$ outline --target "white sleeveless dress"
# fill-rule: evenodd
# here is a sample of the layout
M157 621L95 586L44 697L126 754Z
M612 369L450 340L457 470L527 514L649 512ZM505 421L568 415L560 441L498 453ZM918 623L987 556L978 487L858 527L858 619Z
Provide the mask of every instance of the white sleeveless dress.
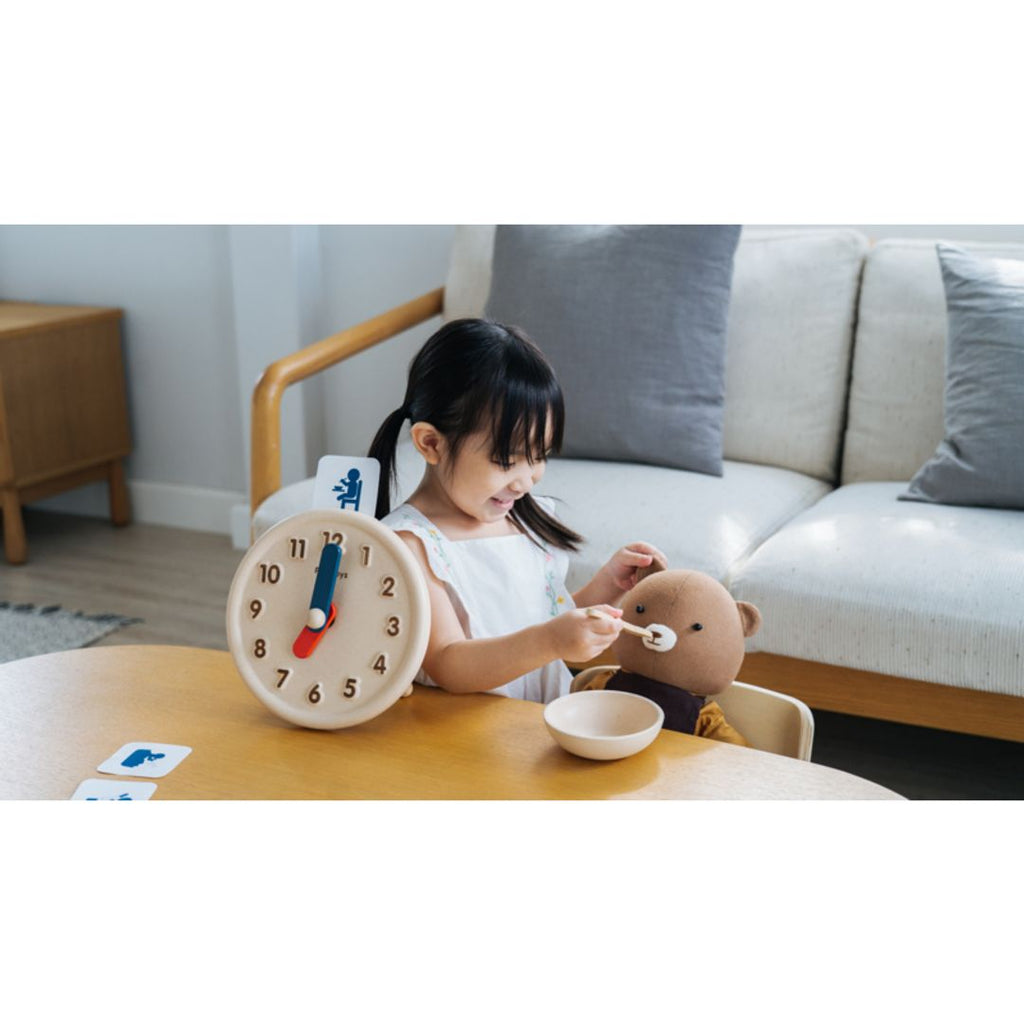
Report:
M523 534L453 541L445 537L433 523L411 505L402 504L381 521L395 531L412 533L422 541L431 570L446 590L467 638L478 639L505 635L535 625L575 607L565 583L569 553L542 543L541 547ZM543 703L547 703L569 692L572 676L562 660L557 660L487 692ZM417 682L436 685L421 667ZM552 507L547 500L537 499L548 511Z

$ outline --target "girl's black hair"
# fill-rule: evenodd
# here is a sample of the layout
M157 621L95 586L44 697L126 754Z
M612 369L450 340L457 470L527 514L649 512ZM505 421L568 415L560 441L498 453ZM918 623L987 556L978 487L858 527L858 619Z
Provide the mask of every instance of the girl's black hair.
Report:
M530 464L561 448L564 425L563 394L551 367L537 346L521 329L478 317L452 320L435 332L411 361L404 403L384 420L367 453L381 462L381 481L376 510L378 520L388 514L397 477L395 451L404 421L431 423L444 437L454 458L467 436L489 425L492 433L492 457L508 468L515 453L524 452ZM515 501L509 516L527 534L565 550L576 551L583 538L543 510L529 493ZM551 444L544 446L550 433Z

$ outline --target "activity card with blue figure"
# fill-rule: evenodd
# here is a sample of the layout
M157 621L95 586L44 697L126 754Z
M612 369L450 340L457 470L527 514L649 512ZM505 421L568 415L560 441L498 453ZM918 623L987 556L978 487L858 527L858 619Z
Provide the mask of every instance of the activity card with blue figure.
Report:
M380 465L377 459L372 458L338 455L325 455L319 459L313 499L312 509L327 509L350 510L374 516L380 476Z
M156 790L157 785L151 782L105 779L88 779L79 784L71 799L90 801L118 801L122 802L148 800Z
M125 745L96 769L105 774L125 775L138 777L153 778L165 776L180 763L191 752L191 748L187 746L163 744L141 741L137 741Z

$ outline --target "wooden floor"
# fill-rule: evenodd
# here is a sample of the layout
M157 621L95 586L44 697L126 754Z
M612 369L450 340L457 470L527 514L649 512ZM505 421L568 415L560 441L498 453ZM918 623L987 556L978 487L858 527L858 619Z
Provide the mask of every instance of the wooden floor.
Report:
M138 644L177 644L226 650L225 609L227 594L242 553L233 549L228 536L135 523L115 528L107 520L28 509L24 512L30 559L24 565L12 566L0 562L0 600L45 606L57 604L66 610L90 614L113 613L145 620L120 629L98 641L97 645Z
M103 645L134 644L170 644L226 649L225 608L227 594L242 552L233 549L229 537L136 523L122 528L111 527L109 521L29 509L25 514L30 560L20 567L0 563L0 600L46 605L57 604L70 611L117 614L141 618L144 622L119 629L96 643ZM819 711L815 713L814 761L867 778L913 799L1024 799L1024 745Z

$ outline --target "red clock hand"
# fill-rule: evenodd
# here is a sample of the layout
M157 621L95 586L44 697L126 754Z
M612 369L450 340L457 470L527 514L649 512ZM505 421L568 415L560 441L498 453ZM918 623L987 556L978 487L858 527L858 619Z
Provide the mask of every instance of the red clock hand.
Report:
M308 658L313 652L328 629L334 624L337 613L336 605L332 602L330 606L330 613L323 627L318 630L313 630L308 626L304 627L294 642L292 650L294 655L299 658Z

